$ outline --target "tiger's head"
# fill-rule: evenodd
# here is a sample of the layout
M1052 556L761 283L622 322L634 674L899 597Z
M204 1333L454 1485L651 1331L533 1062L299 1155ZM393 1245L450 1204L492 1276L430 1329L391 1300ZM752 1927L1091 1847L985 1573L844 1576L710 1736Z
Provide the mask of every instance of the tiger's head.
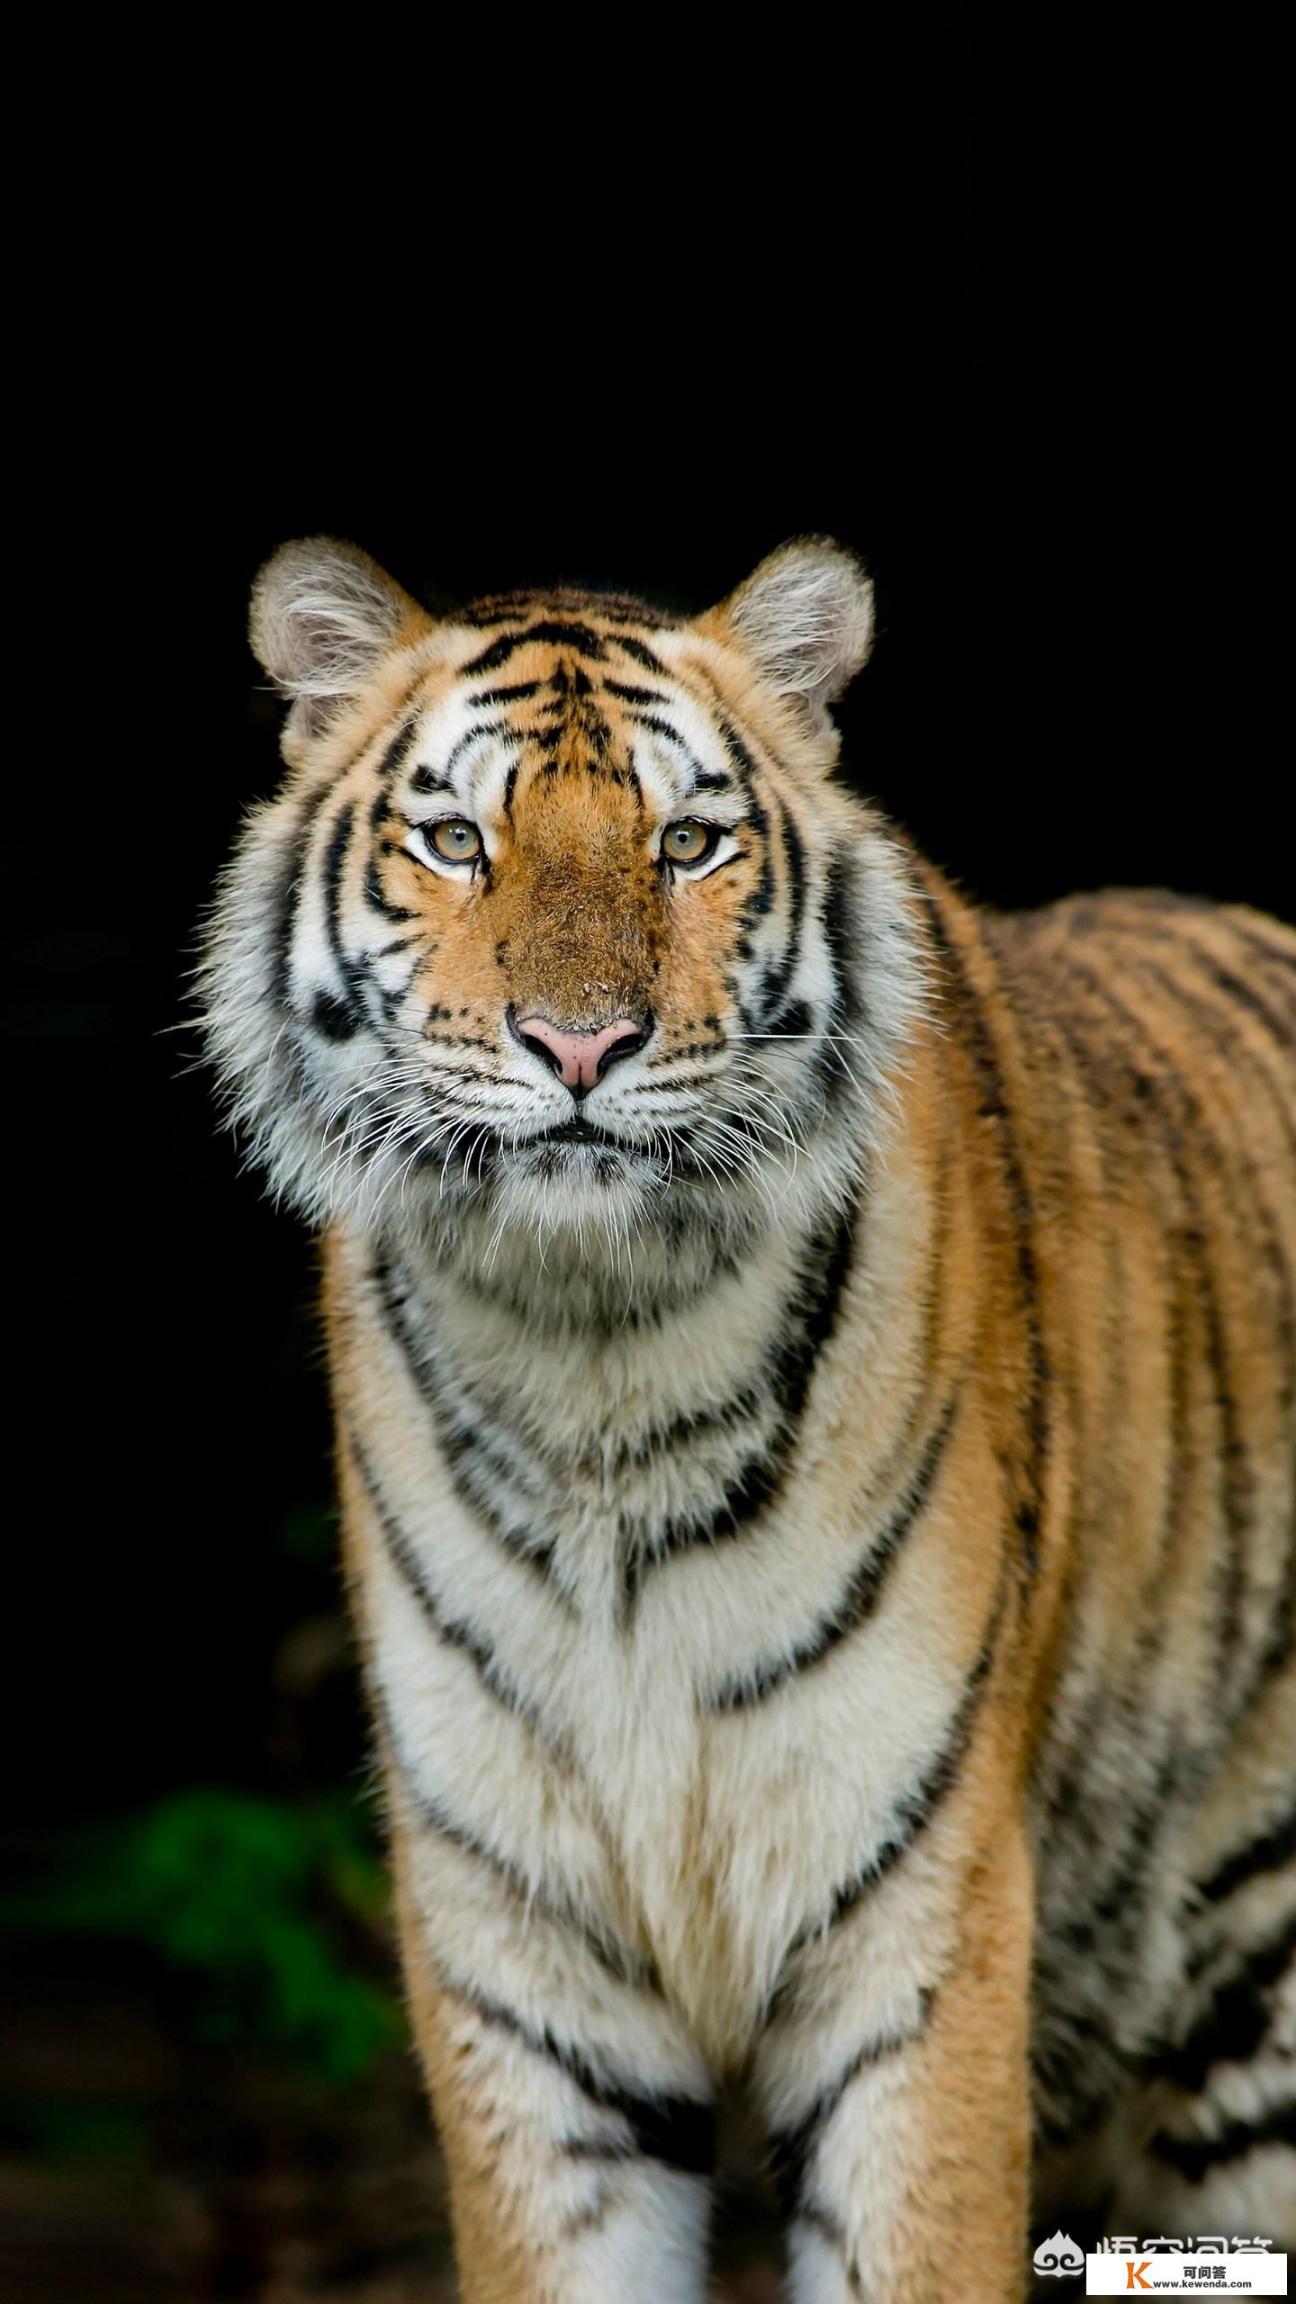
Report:
M561 590L490 598L437 622L356 548L319 538L283 547L254 588L250 637L266 673L292 702L282 744L290 772L280 796L253 810L216 896L201 971L206 1033L233 1110L277 1184L315 1222L415 1214L460 1242L564 1231L586 1246L679 1227L691 1215L749 1225L796 1197L840 1190L899 1058L922 991L902 870L882 823L831 779L839 742L827 709L869 654L872 588L853 556L829 540L801 540L772 555L730 599L693 621L676 621L635 600Z

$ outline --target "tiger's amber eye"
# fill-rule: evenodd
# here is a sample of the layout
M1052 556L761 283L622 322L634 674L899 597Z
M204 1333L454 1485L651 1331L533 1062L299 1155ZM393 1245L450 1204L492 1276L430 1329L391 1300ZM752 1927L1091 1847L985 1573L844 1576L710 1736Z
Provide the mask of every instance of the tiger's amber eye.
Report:
M453 862L467 862L475 860L483 852L480 831L468 819L448 818L439 821L426 829L425 836L436 853L444 859Z
M717 835L714 829L693 820L681 820L667 827L663 837L662 852L667 861L686 865L702 861L714 845Z

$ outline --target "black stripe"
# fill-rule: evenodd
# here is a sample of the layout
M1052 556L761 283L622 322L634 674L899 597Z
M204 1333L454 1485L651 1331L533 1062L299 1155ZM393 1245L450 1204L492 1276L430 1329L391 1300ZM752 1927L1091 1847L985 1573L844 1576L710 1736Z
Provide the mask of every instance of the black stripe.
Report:
M1279 1301L1278 1327L1282 1365L1281 1405L1284 1411L1292 1406L1296 1341L1296 1289L1271 1206L1266 1200L1259 1171L1251 1159L1241 1130L1235 1131L1230 1150L1245 1188L1244 1203L1256 1216L1263 1259L1270 1272ZM1168 1001L1176 1001L1194 1026L1209 1042L1230 1074L1240 1061L1246 1063L1253 1079L1258 1076L1268 1091L1288 1135L1289 1145L1296 1150L1296 1135L1267 1070L1256 1064L1245 1043L1222 1031L1218 1013L1192 997L1191 992L1149 960L1140 961L1140 972ZM1231 1201L1236 1205L1238 1197L1229 1187L1223 1156L1208 1133L1201 1103L1184 1083L1181 1093L1192 1125Z
M1137 1099L1157 1114L1165 1155L1179 1191L1184 1217L1179 1238L1193 1275L1205 1327L1206 1359L1219 1426L1223 1516L1226 1545L1217 1642L1222 1671L1236 1667L1245 1573L1245 1538L1253 1520L1254 1480L1241 1436L1238 1404L1231 1385L1220 1298L1208 1254L1210 1228L1185 1152L1183 1125L1211 1164L1227 1198L1227 1179L1222 1175L1218 1150L1204 1126L1200 1107L1168 1053L1158 1045L1150 1026L1127 1006L1107 979L1084 964L1071 963L1072 978L1084 984L1122 1028L1126 1044L1124 1068Z
M408 1537L388 1505L357 1436L345 1423L341 1429L361 1477L389 1556L437 1640L465 1655L474 1667L483 1690L520 1721L533 1736L547 1760L565 1774L570 1770L570 1754L499 1666L490 1644L461 1620L446 1615L429 1587ZM590 1926L583 1914L543 1892L510 1860L448 1814L443 1805L427 1791L401 1753L400 1739L385 1696L379 1690L377 1699L404 1778L428 1825L492 1867L528 1904L577 1935L593 1957L617 1979L658 1995L661 1987L654 1968L627 1954L614 1938Z
M669 704L670 698L666 693L634 683L620 681L605 675L601 686L609 693L624 702L651 706Z
M1224 997L1244 1007L1283 1051L1296 1051L1296 1029L1274 1012L1257 990L1216 959L1212 952L1191 940L1183 947ZM1270 1637L1256 1664L1257 1686L1266 1685L1284 1666L1296 1641L1296 1519L1289 1534L1286 1566L1273 1614ZM1267 1088L1289 1154L1296 1161L1296 1079L1275 1077L1259 1050L1240 1043L1240 1050ZM1291 1103L1284 1094L1284 1087L1294 1091ZM1278 1048L1269 1051L1277 1058Z
M571 1937L609 1978L657 2001L661 1988L654 1973L631 1958L612 1939L597 1932L575 1907L538 1886L531 1876L449 1813L443 1803L422 1786L402 1750L388 1713L386 1723L389 1742L398 1771L424 1828L483 1865L521 1907L524 1926L536 1915Z
M854 2082L866 2070L920 2041L929 2023L935 1995L925 1987L920 1991L918 2023L901 2033L880 2036L864 2043L817 2099L808 2114L792 2128L775 2132L770 2141L770 2169L782 2214L791 2218L799 2209L808 2162L821 2137Z
M1196 1894L1207 1903L1221 1902L1261 1873L1276 1870L1296 1855L1296 1807L1220 1862L1214 1871L1196 1885Z
M1275 2144L1296 2147L1296 2099L1288 2098L1279 2101L1252 2120L1229 2120L1213 2137L1179 2137L1163 2131L1153 2137L1147 2149L1157 2158L1177 2169L1189 2182L1198 2183L1210 2169L1248 2156L1252 2151Z
M813 1077L827 1098L837 1103L852 1085L850 1060L843 1054L839 1036L852 1036L864 1017L857 985L856 944L860 903L856 861L842 849L829 860L819 917L832 968L833 992L823 1020L823 1033L814 1052Z
M505 2005L444 1976L441 1989L467 2006L483 2024L519 2040L531 2053L555 2065L595 2105L626 2120L639 2153L681 2173L709 2177L715 2165L715 2118L712 2106L690 2098L639 2092L603 2077L585 2054L555 2037L550 2027L536 2028Z
M671 1419L668 1423L648 1428L637 1440L620 1445L613 1458L613 1469L619 1472L629 1467L643 1468L660 1457L672 1457L699 1436L729 1431L755 1416L767 1400L766 1378L758 1376L753 1382L713 1407L694 1409ZM591 1459L592 1463L604 1461L601 1449Z
M439 1642L461 1653L471 1662L485 1691L532 1730L555 1758L558 1752L534 1708L499 1667L491 1644L462 1620L447 1614L428 1585L412 1544L387 1502L366 1453L354 1431L345 1422L339 1427L355 1462L390 1558Z
M620 631L609 635L614 645L646 669L662 677L669 677L668 669L656 652L640 640Z
M570 1920L571 1914L555 1910L533 1880L517 1865L448 1812L442 1801L421 1784L396 1735L389 1704L379 1695L378 1704L395 1768L424 1828L472 1858L493 1875L508 1892L530 1910L537 1909L550 1919Z
M1197 2017L1183 2040L1157 2059L1157 2069L1177 2086L1194 2094L1200 2091L1213 2064L1243 2062L1257 2051L1271 2027L1274 2011L1269 1994L1296 1956L1296 1916L1289 1916L1277 1936L1262 1945L1251 1947L1225 1978L1216 1982L1207 2005Z
M539 679L499 685L478 690L470 694L467 699L468 705L473 708L515 701L538 693L543 684Z
M722 1683L709 1700L710 1710L737 1711L757 1704L786 1681L816 1665L853 1634L874 1613L891 1568L907 1536L929 1502L940 1471L958 1407L957 1398L950 1401L928 1441L903 1501L897 1506L848 1581L835 1606L820 1621L808 1639L783 1656L754 1665L749 1672Z
M767 2022L786 2001L791 1963L813 1940L821 1940L856 1908L897 1864L932 1821L956 1781L971 1741L975 1721L995 1662L1009 1589L1008 1578L1002 1573L982 1648L966 1677L962 1693L941 1746L915 1787L896 1801L891 1823L867 1859L838 1887L824 1916L799 1930L790 1944L766 2012Z
M1014 1218L1014 1242L1018 1294L1027 1335L1028 1381L1024 1412L1028 1437L1023 1490L1013 1512L1027 1581L1032 1581L1038 1568L1045 1495L1045 1479L1049 1440L1049 1398L1051 1371L1039 1309L1039 1279L1034 1244L1034 1206L1007 1101L999 1059L983 1001L955 944L934 889L924 878L919 887L925 897L933 940L962 1013L965 1041L978 1082L980 1114L993 1124Z
M407 923L418 919L417 913L390 901L384 893L378 874L376 857L371 851L366 862L364 885L365 897L371 908L388 920L398 923ZM369 830L371 843L376 840L390 820L390 809L387 794L381 790L375 798L370 811Z
M451 790L454 770L462 756L483 737L491 736L498 737L506 748L520 747L524 741L522 733L509 727L501 720L488 720L476 724L463 732L452 747L439 775L436 771L420 768L418 776L427 776L429 781L420 784L419 789L425 791Z
M551 1582L554 1548L552 1543L533 1544L526 1534L501 1519L496 1508L472 1481L473 1458L479 1457L504 1480L516 1482L517 1474L507 1461L492 1456L488 1435L462 1421L443 1395L409 1331L405 1306L398 1292L395 1275L384 1253L375 1251L371 1269L386 1329L396 1346L416 1386L432 1414L436 1436L457 1494L514 1558L550 1584L556 1598L563 1597Z
M1229 1150L1244 1191L1238 1193L1208 1132L1200 1103L1184 1090L1191 1121L1232 1206L1251 1210L1258 1234L1261 1257L1275 1290L1277 1338L1280 1363L1278 1405L1283 1427L1292 1434L1291 1413L1296 1394L1296 1283L1259 1170L1249 1155L1243 1129L1235 1129ZM1228 1076L1241 1063L1266 1091L1286 1139L1289 1154L1296 1158L1296 1126L1266 1065L1236 1032L1226 1032L1217 1011L1146 959L1139 971L1169 999L1175 1000L1214 1049ZM1250 1679L1238 1697L1240 1709L1284 1667L1296 1642L1296 1517L1292 1518L1283 1573L1270 1615L1268 1632L1255 1658ZM1296 1437L1289 1441L1289 1460L1296 1489Z
M695 787L706 786L709 773L695 755L685 740L671 724L656 714L636 710L627 715L634 725L669 739L685 758ZM727 783L727 779L710 777L710 788L717 788Z
M767 1025L781 1008L789 985L800 959L804 920L806 885L804 850L798 830L781 796L776 791L774 798L782 844L788 891L789 920L782 953L778 962L767 965L762 977L760 993L764 1021Z
M659 1999L660 1987L657 1977L627 1955L614 1940L591 1927L583 1914L563 1898L556 1898L511 1859L450 1813L442 1800L424 1787L402 1746L387 1698L379 1689L376 1704L398 1773L425 1829L480 1863L523 1908L525 1919L536 1913L575 1939L613 1980Z
M308 1014L310 1026L323 1039L336 1044L344 1043L354 1038L360 1027L354 1009L348 1002L325 990L319 990L313 996Z
M751 949L751 932L773 909L775 892L772 847L769 818L756 789L758 774L756 762L731 720L723 716L719 722L719 734L747 802L749 821L761 844L761 864L757 885L744 901L740 915L743 931L738 944L739 957L748 957ZM751 1029L752 1019L744 1016L744 1021Z
M324 862L324 889L326 932L330 953L343 983L341 1002L326 990L317 995L312 1012L313 1019L322 1007L329 1012L321 1027L329 1039L340 1040L352 1037L363 1029L367 1020L364 1004L365 970L347 954L343 941L340 917L341 880L354 826L355 808L349 802L341 809L328 842Z
M622 1523L624 1611L632 1612L646 1572L677 1554L735 1536L781 1494L819 1357L835 1329L853 1255L856 1211L853 1205L815 1238L806 1254L809 1271L799 1307L790 1307L790 1333L772 1357L766 1379L780 1411L778 1426L764 1451L749 1458L726 1487L719 1506L705 1518L680 1517L651 1532L633 1524Z
M1033 1765L1034 1787L1047 1801L1051 1821L1096 1854L1105 1846L1112 1802L1104 1755L1127 1735L1141 1746L1147 1717L1146 1671L1163 1646L1170 1565L1184 1530L1183 1504L1190 1465L1184 1276L1180 1267L1157 1301L1166 1353L1170 1439L1153 1571L1143 1579L1131 1628L1136 1633L1132 1659L1077 1703L1074 1683L1064 1674L1049 1695L1050 1736L1042 1741ZM1058 1621L1074 1620L1089 1600L1096 1560L1088 1532L1105 1527L1122 1506L1123 1490L1104 1433L1119 1429L1129 1400L1125 1300L1130 1280L1120 1224L1108 1222L1101 1240L1105 1315L1102 1386L1090 1396L1071 1370L1066 1384L1072 1427L1093 1460L1089 1479L1074 1482L1060 1539L1063 1572ZM1050 1004L1036 1013L1045 1018L1065 1061L1058 1072L1059 1088L1069 1087L1075 1106L1067 1111L1067 1165L1074 1170L1080 1138L1085 1135L1097 1167L1100 1206L1119 1206L1123 1188L1116 1176L1110 1086L1073 1014ZM1021 919L1003 924L1011 934L1005 957L1020 959ZM1058 2086L1049 2075L1049 2093L1072 2097L1069 2078ZM1143 1875L1136 1870L1131 1883L1131 1904L1138 1905ZM1048 977L1042 969L1035 978L1038 1001ZM1037 1970L1057 1965L1037 1952ZM1135 1689L1136 1718L1128 1694L1131 1682Z
M759 772L755 759L731 719L722 716L718 724L722 744L736 771L744 790L751 791L758 780Z
M329 784L316 791L303 807L271 905L271 937L274 954L273 992L276 1005L282 1010L290 1005L292 949L310 845L318 818L335 786Z
M1164 1599L1179 1545L1188 1524L1187 1501L1194 1467L1195 1437L1190 1414L1190 1377L1188 1337L1191 1302L1190 1274L1182 1260L1171 1258L1170 1285L1162 1296L1169 1381L1170 1443L1154 1581L1144 1587L1144 1598ZM1109 1131L1113 1108L1109 1050L1105 1044L1095 1049L1085 1037L1082 1017L1070 1015L1055 1020L1071 1057L1095 1132L1104 1199L1115 1206L1122 1187L1112 1179L1115 1150ZM1119 1319L1107 1354L1115 1387L1109 1396L1108 1414L1114 1419L1124 1412L1125 1395L1121 1382L1125 1346L1124 1321ZM1119 1224L1108 1225L1107 1262L1112 1306L1119 1306L1127 1287ZM1145 1110L1140 1102L1135 1111L1140 1124ZM1146 1698L1140 1685L1137 1700L1141 1708Z
M378 766L378 775L383 784L389 784L395 777L412 743L418 723L416 716L402 726L387 747Z
M542 619L517 631L502 635L461 668L461 676L467 677L500 669L519 649L534 643L546 643L571 647L590 659L601 661L607 656L603 637L589 624L551 619Z
M765 1035L768 1040L783 1037L798 1039L809 1037L813 1026L813 1013L809 1005L803 1000L798 999L792 1002L778 1014L769 1018Z
M1278 1046L1268 1051L1277 1059L1280 1048L1296 1054L1296 1027L1288 1027L1284 1020L1275 1014L1255 989L1215 960L1213 954L1193 944L1187 948L1190 956L1197 961L1206 977L1225 998L1246 1008ZM1284 1100L1283 1089L1287 1087L1296 1097L1296 1079L1286 1072L1280 1079L1273 1074L1257 1049L1241 1042L1242 1053L1249 1055L1253 1072L1266 1083L1288 1149L1296 1159L1296 1102L1290 1105Z
M821 913L821 923L834 970L833 1021L849 1024L856 1020L853 939L856 925L858 889L852 859L842 850L829 861Z
M1054 1928L1044 1949L1046 1965L1093 1952L1103 1937L1120 1925L1128 1936L1136 1927L1152 1883L1152 1857L1156 1840L1168 1825L1172 1800L1185 1776L1191 1774L1192 1758L1182 1727L1175 1719L1164 1721L1159 1736L1170 1743L1156 1767L1147 1797L1126 1800L1114 1846L1100 1868L1088 1877L1080 1896ZM1109 1826L1095 1832L1095 1839L1109 1844L1111 1796L1090 1792L1089 1800ZM1057 1802L1056 1810L1063 1825L1076 1823ZM1059 1954L1053 1940L1058 1938L1067 1949ZM1104 1708L1100 1705L1096 1715L1101 1723Z
M1268 936L1251 927L1243 929L1233 919L1228 925L1249 950L1264 963L1278 966L1285 971L1296 971L1296 938L1289 929L1286 933L1286 941L1279 943L1270 942ZM1274 919L1273 924L1275 931L1281 932L1281 924Z
M1087 2009L1074 2020L1072 2037L1043 2055L1037 2041L1032 2050L1032 2078L1037 2099L1045 2090L1052 2105L1038 2111L1040 2138L1051 2148L1069 2145L1108 2117L1118 2095L1148 2077L1144 2056L1124 2049L1097 2025ZM1083 2057L1084 2076L1078 2077L1077 2059Z
M1296 1026L1272 1009L1256 987L1235 974L1208 948L1190 942L1187 948L1221 989L1251 1012L1285 1049L1296 1051Z

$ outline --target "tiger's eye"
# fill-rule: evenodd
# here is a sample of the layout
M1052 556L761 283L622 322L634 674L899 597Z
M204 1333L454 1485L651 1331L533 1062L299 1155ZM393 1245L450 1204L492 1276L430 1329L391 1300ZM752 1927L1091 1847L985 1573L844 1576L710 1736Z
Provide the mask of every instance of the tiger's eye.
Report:
M717 835L714 829L693 820L681 820L667 827L662 840L662 854L669 862L691 864L701 861L714 845Z
M469 820L458 818L446 818L427 828L425 835L436 853L447 861L456 862L474 861L482 852L481 832Z

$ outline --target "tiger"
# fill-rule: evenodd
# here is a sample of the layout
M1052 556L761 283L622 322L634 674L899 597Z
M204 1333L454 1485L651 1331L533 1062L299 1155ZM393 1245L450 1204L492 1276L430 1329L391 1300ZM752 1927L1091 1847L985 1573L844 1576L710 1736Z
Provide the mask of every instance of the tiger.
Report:
M279 1196L318 1234L346 1577L372 1713L405 1992L447 2169L464 2304L697 2304L707 2290L718 2103L741 2088L762 2123L796 2304L1010 2304L1028 2293L1037 2230L1296 2238L1296 931L1251 907L1118 887L1007 914L974 902L842 774L835 707L873 646L873 583L852 549L796 538L700 616L570 584L495 595L435 617L355 546L322 536L280 548L254 583L250 641L286 711L283 789L248 816L206 918L200 988L207 1047L228 1115Z

